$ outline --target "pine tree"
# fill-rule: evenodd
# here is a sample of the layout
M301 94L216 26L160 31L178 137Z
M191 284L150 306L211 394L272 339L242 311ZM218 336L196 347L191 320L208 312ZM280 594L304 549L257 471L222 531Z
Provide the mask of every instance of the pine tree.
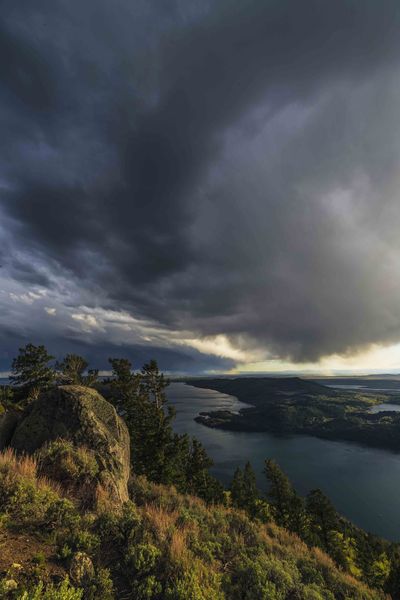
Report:
M303 537L304 530L306 526L306 521L303 501L297 494L287 477L274 460L269 459L265 461L265 467L264 472L270 484L268 495L272 501L275 518L278 524L291 530Z
M244 482L243 473L239 466L237 467L234 473L230 488L232 502L235 506L239 508L243 508L244 494Z
M207 481L208 469L212 466L213 462L207 454L201 443L197 439L192 439L187 459L186 469L187 491L190 493L198 493L200 489L206 489Z
M319 540L319 544L328 552L332 550L329 533L334 530L338 530L339 528L337 512L331 502L323 493L320 489L315 489L310 491L306 498L306 509L310 519L310 530L314 537Z
M219 482L209 473L209 469L213 464L213 462L200 442L194 438L191 441L188 455L185 459L186 465L186 487L185 492L196 495L208 502L222 502L223 496L223 488Z
M208 470L212 463L201 443L194 439L190 440L188 435L178 435L173 430L172 425L175 414L174 408L168 405L165 390L169 383L159 370L156 361L151 361L143 367L140 373L132 374L132 364L126 359L109 359L113 372L113 377L110 383L111 391L111 399L126 422L130 434L132 463L135 474L144 475L154 482L175 485L180 492L195 494L210 502L218 500L222 502L223 488L210 474Z
M295 533L302 539L307 542L307 538L309 530L309 519L305 507L304 499L298 495L296 491L294 491L290 504L288 528Z
M255 473L249 462L247 462L243 471L238 467L234 474L230 489L232 502L236 506L247 511L251 516L255 516L257 502L260 496L257 486Z
M392 550L392 554L390 562L390 572L385 584L385 591L391 595L394 598L399 595L400 587L400 549L396 548Z
M167 405L165 390L168 384L163 375L159 370L156 361L152 360L142 368L140 382L138 408L142 415L138 433L145 447L141 451L142 461L146 464L152 480L161 483L172 483L174 467L172 463L180 454L176 451L179 446L178 439L174 434L172 428L172 422L175 416L175 411L173 407Z
M268 495L272 502L278 523L284 526L288 526L289 519L290 505L293 498L294 490L288 478L279 467L276 462L268 458L265 462L265 467L264 472L270 485Z
M257 487L256 476L250 462L247 462L243 472L243 476L244 508L248 511L251 516L254 516L256 509L256 505L260 495L259 491Z
M159 370L156 360L151 360L149 363L144 365L142 369L141 386L141 393L146 395L156 406L158 408L162 408L166 402L164 389L169 386L169 382Z
M99 374L99 370L97 369L88 369L87 374L83 377L82 384L88 387L92 387L98 380Z
M171 423L174 416L174 410L169 406L165 412L163 406L159 406L140 392L137 398L133 397L125 404L126 410L125 418L131 435L131 446L135 472L139 474L144 474L157 483L170 483L169 473L171 465L166 464L172 453L174 440Z
M12 362L12 374L10 378L13 385L20 386L25 390L29 397L37 396L38 392L50 386L54 381L54 372L53 368L49 366L49 362L55 358L49 355L44 345L36 346L29 342L26 346L19 349L19 354Z
M116 407L122 410L122 406L138 396L140 381L140 375L132 372L132 365L128 359L120 358L110 358L109 362L112 368L112 381L111 379L112 400Z
M66 384L92 386L97 381L98 375L98 370L91 369L87 371L86 375L84 374L88 366L88 362L81 356L74 354L68 354L61 363L57 363L56 368L58 372L57 375L60 382Z
M187 443L182 437L175 434L172 429L172 421L175 415L174 409L167 405L165 390L168 383L158 369L157 363L153 361L144 366L140 374L136 375L131 372L131 364L125 359L109 359L113 369L114 378L111 383L112 398L118 409L125 419L130 434L133 465L136 474L144 474L152 481L165 484L176 483L177 479L181 480L184 475L184 470L181 463L181 457L187 450Z

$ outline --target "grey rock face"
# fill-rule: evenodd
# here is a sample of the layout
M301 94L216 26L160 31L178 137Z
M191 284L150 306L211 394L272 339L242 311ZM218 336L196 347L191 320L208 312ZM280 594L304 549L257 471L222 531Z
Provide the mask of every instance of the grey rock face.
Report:
M10 445L18 451L33 453L45 444L58 438L63 438L71 441L78 446L82 445L94 451L100 472L99 482L111 499L121 502L128 501L127 483L130 471L130 447L129 434L125 423L117 414L113 406L108 402L94 389L81 386L65 385L51 390L34 402L25 416L17 427L12 437Z
M8 411L0 414L0 451L9 445L12 438L14 432L21 418L21 414L14 411Z

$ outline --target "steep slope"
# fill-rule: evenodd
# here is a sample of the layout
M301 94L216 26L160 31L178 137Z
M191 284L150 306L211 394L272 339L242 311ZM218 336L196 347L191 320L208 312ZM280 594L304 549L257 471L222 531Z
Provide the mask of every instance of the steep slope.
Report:
M322 551L309 548L296 537L272 523L264 524L252 521L243 512L228 506L207 506L197 498L179 495L174 488L150 484L145 478L134 478L130 490L131 500L122 506L108 506L85 512L69 499L61 496L58 488L38 474L36 461L28 457L16 457L10 450L0 455L0 518L3 524L2 541L8 547L0 562L0 597L19 600L35 598L101 600L129 598L156 600L383 600L385 594L370 589L352 577L340 571ZM64 581L64 592L53 588L46 596L43 590L64 574L69 574L73 588Z

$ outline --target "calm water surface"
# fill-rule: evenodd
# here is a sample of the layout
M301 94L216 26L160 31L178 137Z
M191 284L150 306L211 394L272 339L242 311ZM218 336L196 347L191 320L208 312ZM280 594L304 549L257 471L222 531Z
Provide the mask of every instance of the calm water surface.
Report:
M396 404L386 403L381 403L383 404L376 405L370 408L369 411L371 413L377 413L387 411L399 412L400 410L400 405Z
M180 383L172 383L168 390L168 398L177 410L175 429L178 433L187 433L200 440L214 461L213 473L225 484L229 483L235 468L250 460L257 473L260 489L265 490L267 484L262 474L263 462L266 457L274 458L289 476L299 493L304 494L311 489L319 487L329 496L338 510L358 525L369 531L393 540L400 540L400 512L399 508L400 486L400 455L381 450L367 448L346 442L334 442L306 436L291 436L279 437L264 433L231 432L208 428L194 421L194 417L201 411L224 409L236 411L245 406L235 398L215 391L197 388Z

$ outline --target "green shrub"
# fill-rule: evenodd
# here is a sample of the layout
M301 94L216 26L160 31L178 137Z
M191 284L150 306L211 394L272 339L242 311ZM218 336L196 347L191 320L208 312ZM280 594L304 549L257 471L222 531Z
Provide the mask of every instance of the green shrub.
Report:
M84 511L82 505L78 509L71 500L62 497L49 482L37 477L35 463L30 459L4 453L0 455L0 519L5 527L18 527L19 533L32 532L44 543L56 541L59 557L69 562L77 552L84 552L93 564L90 576L79 585L85 589L75 589L67 581L58 586L47 586L37 580L48 580L49 574L41 556L37 555L34 566L23 573L8 572L0 596L12 600L111 600L115 597L139 600L379 600L384 598L383 593L372 590L337 568L331 559L319 548L310 549L297 537L272 522L265 524L250 519L246 513L235 508L218 505L209 506L197 498L178 494L174 488L149 483L143 478L136 478L134 485L136 503L128 502L111 510ZM386 579L389 566L385 555L377 553L378 560L370 561L370 571L378 579Z
M133 544L128 548L128 552L126 558L126 562L136 573L143 574L147 574L154 570L161 554L161 552L158 548L151 544Z
M266 557L262 555L252 560L248 557L240 556L235 565L231 580L227 587L228 596L234 600L251 600L255 598L262 600L283 600L287 597L299 587L299 574L295 566L272 557Z
M88 588L84 590L84 600L114 600L115 596L113 583L108 569L100 568L96 572L94 579L91 582Z
M44 565L46 562L46 557L44 553L43 552L39 552L32 557L32 562L37 565Z
M300 572L301 577L303 583L308 584L313 584L324 585L324 579L321 573L318 569L316 563L308 559L301 558L297 563L297 566Z
M99 467L93 452L83 447L78 447L68 440L62 439L57 439L40 449L37 455L39 473L59 482L64 488L69 491L85 505L90 507L95 501L99 471Z
M12 386L8 386L0 385L0 415L5 410L15 405L14 390L10 387Z
M35 594L30 597L28 596L29 600L80 600L83 598L83 591L70 586L65 582L58 587L48 586L44 591L44 593L39 593ZM28 600L28 599L23 598L20 600Z
M66 528L71 529L78 526L80 522L80 516L74 504L71 500L64 498L57 498L49 504L44 516L44 523L47 528L52 531L61 528Z
M61 531L57 538L58 556L63 559L68 559L73 552L80 551L84 552L92 556L97 550L100 544L100 539L98 535L86 529L75 528L77 529Z
M19 600L81 600L83 597L83 590L77 589L70 585L68 578L66 578L58 587L51 584L45 587L42 581L31 591L26 591L16 598Z
M309 585L301 587L298 598L302 600L335 600L335 596L328 590L324 589L321 589L318 585L314 584Z
M64 480L83 483L87 480L93 480L98 474L99 468L93 452L81 446L75 446L71 441L60 438L44 446L38 453L39 470L53 479L62 481Z
M42 527L51 528L60 524L60 515L58 509L60 500L57 493L46 487L39 488L33 483L21 480L13 482L11 485L2 486L0 480L0 490L6 488L5 493L2 499L1 509L7 516L9 521L15 528L24 527L30 529L35 529Z
M136 534L141 527L142 520L137 508L131 501L124 504L121 512L117 511L113 512L109 511L100 513L94 525L95 532L106 545L112 544L114 548L120 550L121 555L125 556L130 541L133 540Z
M192 568L188 568L181 574L175 577L168 582L165 594L165 600L224 600L225 596L220 588L219 578L214 580L211 573L211 581L204 581L201 575L197 572L194 564Z

